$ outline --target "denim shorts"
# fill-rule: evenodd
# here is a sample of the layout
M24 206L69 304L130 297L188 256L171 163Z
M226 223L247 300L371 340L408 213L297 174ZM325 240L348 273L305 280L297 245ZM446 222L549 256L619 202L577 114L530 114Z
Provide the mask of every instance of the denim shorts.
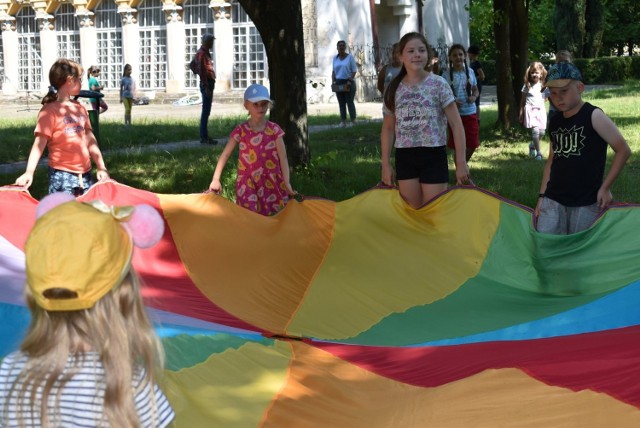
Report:
M536 223L537 231L543 233L568 235L589 229L600 215L601 211L597 203L588 206L572 207L565 206L549 198L544 196Z
M49 188L49 194L57 192L62 192L70 194L74 196L79 196L85 193L95 182L91 173L91 170L81 175L81 180L79 173L73 173L56 169L50 167L48 168Z

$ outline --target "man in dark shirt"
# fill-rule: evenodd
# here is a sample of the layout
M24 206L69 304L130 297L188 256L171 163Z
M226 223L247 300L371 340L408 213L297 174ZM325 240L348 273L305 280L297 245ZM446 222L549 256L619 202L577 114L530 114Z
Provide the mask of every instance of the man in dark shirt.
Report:
M204 144L215 144L218 142L208 137L208 120L210 115L216 78L216 74L210 52L213 46L215 38L212 34L207 33L202 36L202 44L195 57L197 69L200 81L200 89L202 96L202 107L200 123L200 142Z

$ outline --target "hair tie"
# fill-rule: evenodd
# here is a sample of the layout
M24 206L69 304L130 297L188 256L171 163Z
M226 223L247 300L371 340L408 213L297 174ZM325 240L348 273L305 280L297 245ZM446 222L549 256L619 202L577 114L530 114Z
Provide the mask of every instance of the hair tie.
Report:
M48 89L48 93L51 94L57 94L57 88L54 86L49 86Z

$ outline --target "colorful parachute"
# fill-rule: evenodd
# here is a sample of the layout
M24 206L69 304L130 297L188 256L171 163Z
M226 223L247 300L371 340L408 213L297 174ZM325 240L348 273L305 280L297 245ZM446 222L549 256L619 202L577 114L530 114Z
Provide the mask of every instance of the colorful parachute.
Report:
M110 182L95 185L82 200L100 199L113 204L149 203L160 210L168 225L161 245L136 253L133 264L146 282L145 297L168 354L163 386L177 413L177 427L517 427L640 426L640 270L640 207L625 204L609 209L591 229L571 236L540 235L532 229L531 210L478 188L456 187L416 212L403 203L396 190L375 189L340 203L323 200L292 201L277 217L262 217L213 194L158 195ZM0 358L15 349L30 318L22 300L25 239L34 221L36 201L22 190L5 186L0 193Z

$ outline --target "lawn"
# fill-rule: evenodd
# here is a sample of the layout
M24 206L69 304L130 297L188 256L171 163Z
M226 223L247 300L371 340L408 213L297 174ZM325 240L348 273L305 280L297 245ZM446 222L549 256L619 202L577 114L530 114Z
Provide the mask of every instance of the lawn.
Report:
M310 134L311 165L292 170L292 186L303 195L322 197L337 201L348 199L376 185L380 179L380 152L379 145L380 123L363 123L352 128L321 131ZM476 151L470 163L470 172L475 185L485 188L504 197L528 206L533 206L537 199L544 162L536 161L528 157L528 135L524 129L506 134L498 131L493 127L497 117L497 106L482 108L481 123L481 148ZM221 148L205 146L168 152L150 152L135 150L126 154L114 153L105 156L112 178L124 184L158 193L197 193L207 189ZM640 93L640 82L629 82L624 87L589 92L584 96L586 100L602 108L617 124L632 149L632 156L613 188L614 198L619 201L640 203L639 171L640 167L640 104L637 100ZM149 120L136 124L127 131L116 123L105 122L101 127L103 151L126 147L138 147L159 142L188 140L196 121L155 121ZM0 163L26 159L32 142L33 123L0 121L3 139L15 142L10 146L0 143ZM234 162L229 162L222 178L224 196L233 199L235 174ZM38 199L46 193L46 171L40 167L30 192ZM227 135L240 118L231 117L216 123L215 135ZM310 124L335 123L336 117L310 117ZM0 176L0 184L11 184L19 174ZM543 153L548 153L548 142L543 143ZM451 175L453 184L453 165L451 161Z

